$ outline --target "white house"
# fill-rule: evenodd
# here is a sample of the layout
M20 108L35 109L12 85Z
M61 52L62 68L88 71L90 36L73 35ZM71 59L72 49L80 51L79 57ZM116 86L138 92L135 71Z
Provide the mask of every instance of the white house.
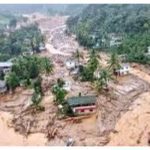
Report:
M7 91L7 89L5 81L0 80L0 94L3 93Z
M118 74L116 75L120 75L120 76L129 74L130 70L130 68L129 64L121 64L121 66L119 70L118 68L115 72Z
M73 69L76 67L76 62L72 60L67 60L65 64L66 64L67 69L70 69L68 70Z

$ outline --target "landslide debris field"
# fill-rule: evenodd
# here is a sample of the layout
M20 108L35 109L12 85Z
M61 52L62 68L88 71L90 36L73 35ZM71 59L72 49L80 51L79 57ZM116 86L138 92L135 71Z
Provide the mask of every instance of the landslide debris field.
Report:
M126 76L117 78L117 81L112 81L109 85L109 92L100 94L97 98L97 113L93 115L75 118L63 119L58 118L57 109L53 102L53 96L49 88L56 79L61 77L65 80L69 80L71 83L71 90L67 96L76 96L80 91L83 95L96 94L90 83L76 81L70 76L68 71L64 65L65 62L77 48L81 49L86 56L86 52L77 43L73 37L68 37L65 33L64 35L66 17L50 17L50 18L38 14L33 20L32 16L29 21L36 22L40 25L41 30L46 34L47 40L46 46L48 50L38 55L50 57L54 63L54 73L48 77L43 76L44 92L44 97L41 104L45 109L45 111L36 111L30 106L33 90L18 88L14 94L8 94L0 97L0 111L2 112L0 116L0 128L7 133L5 137L4 132L0 132L0 136L5 140L0 141L0 145L54 145L52 146L66 145L66 141L70 136L75 141L74 145L81 146L87 145L91 146L108 145L147 145L147 133L150 126L147 120L150 120L150 115L147 110L148 110L150 103L149 99L150 91L150 76L145 71L139 70L139 67L132 69L130 74ZM102 63L106 63L106 54L102 53L101 58ZM15 138L15 141L10 139L9 144L7 141L6 143L7 137ZM141 121L135 121L134 116L136 112L136 118L141 118ZM16 132L8 132L4 126ZM140 117L146 112L145 119ZM7 118L6 112L12 115ZM135 135L135 139L131 136L131 135ZM126 132L128 136L126 140ZM23 135L23 139L21 135Z
M140 94L149 90L149 84L135 76L129 75L119 79L118 78L118 83L111 83L111 91L107 94L97 97L97 106L98 106L96 115L88 116L84 119L78 119L78 121L73 121L76 119L64 120L59 120L57 116L57 107L53 103L53 98L51 93L47 93L43 100L41 105L45 107L45 111L41 112L36 111L30 107L30 102L32 91L26 90L18 89L14 95L10 95L4 96L0 102L0 110L10 112L13 114L13 118L8 123L9 127L13 127L16 132L18 132L26 137L32 133L44 133L45 137L47 137L47 141L46 145L65 145L65 141L66 141L68 137L72 137L75 141L75 145L104 145L111 140L108 134L118 132L114 129L117 122L126 111L132 111L130 107Z

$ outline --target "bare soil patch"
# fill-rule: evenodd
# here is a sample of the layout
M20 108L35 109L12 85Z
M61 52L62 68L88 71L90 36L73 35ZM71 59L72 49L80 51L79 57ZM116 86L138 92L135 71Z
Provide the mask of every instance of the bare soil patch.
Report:
M100 136L109 135L111 131L112 132L117 133L116 129L115 131L115 126L118 120L125 112L130 111L132 111L128 108L133 105L131 104L136 100L139 95L148 90L149 90L149 84L135 76L131 75L123 77L122 77L118 79L118 83L112 83L111 86L112 90L113 88L113 93L109 93L108 98L101 96L99 97L98 102L99 113L98 116L98 122L99 134Z

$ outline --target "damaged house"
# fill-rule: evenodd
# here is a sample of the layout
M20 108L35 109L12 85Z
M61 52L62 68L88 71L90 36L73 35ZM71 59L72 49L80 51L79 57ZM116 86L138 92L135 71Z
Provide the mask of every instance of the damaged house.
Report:
M69 105L74 113L79 115L88 114L95 113L96 111L96 97L94 96L80 96L76 97L72 97L67 99L67 101Z

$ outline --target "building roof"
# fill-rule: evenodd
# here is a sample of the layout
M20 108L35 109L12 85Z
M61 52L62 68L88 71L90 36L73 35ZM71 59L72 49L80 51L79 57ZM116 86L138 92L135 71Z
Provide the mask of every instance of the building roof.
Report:
M74 106L85 105L89 105L94 103L95 105L96 101L96 97L94 96L79 96L77 97L72 97L67 99L69 100L67 100L69 105L72 107Z
M12 63L10 62L0 62L0 67L11 67L12 65Z

